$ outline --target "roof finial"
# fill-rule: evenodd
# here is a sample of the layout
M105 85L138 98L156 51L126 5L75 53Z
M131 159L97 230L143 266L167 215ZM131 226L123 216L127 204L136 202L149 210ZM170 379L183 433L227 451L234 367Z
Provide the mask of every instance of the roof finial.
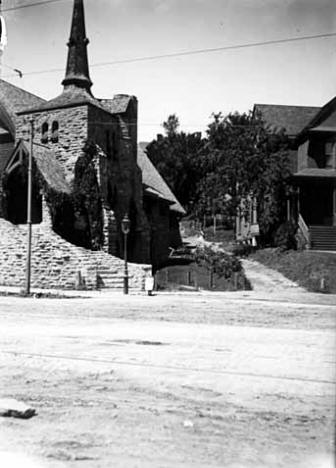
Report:
M66 75L62 83L65 89L69 86L73 85L80 88L83 88L91 94L90 90L92 83L89 76L89 72L87 50L88 39L86 37L83 0L74 0L74 4L70 37L68 44L67 43L69 49L68 54L66 71Z

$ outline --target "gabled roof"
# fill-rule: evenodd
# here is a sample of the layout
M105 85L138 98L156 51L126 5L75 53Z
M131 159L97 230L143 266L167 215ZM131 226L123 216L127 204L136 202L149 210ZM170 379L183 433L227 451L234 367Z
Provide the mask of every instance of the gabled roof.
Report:
M184 215L187 213L185 211L162 177L157 170L139 144L138 146L137 161L138 165L142 172L142 177L143 183L147 188L149 193L150 193L169 202L171 204L170 209Z
M46 146L34 143L33 148L33 158L40 173L49 187L58 192L70 193L71 189L66 180L63 168L56 158L52 150ZM28 155L30 151L30 146L21 139L16 146L11 156L6 165L5 170L10 172L11 168L22 162L22 153Z
M320 131L327 131L325 132L336 131L336 97L335 97L324 105L319 111L306 125L302 130L298 136L296 141L301 142L306 140L308 136L308 132L311 130Z
M266 104L254 104L253 114L260 112L262 118L266 125L268 125L270 129L276 131L285 130L288 136L292 137L296 137L298 134L318 112L321 108L317 107L295 106Z
M99 101L102 105L104 107L111 113L115 114L116 113L124 113L126 112L130 102L133 97L134 100L134 96L127 95L123 94L118 94L113 97L113 99L99 99Z
M14 142L9 142L7 143L2 143L0 149L0 176L1 178L4 169L7 164L7 163L13 152L14 144Z
M14 122L16 114L23 110L25 107L38 106L45 102L45 100L14 85L4 80L0 79L0 123L14 135L15 130L15 126Z
M45 100L14 85L4 80L0 79L0 101L6 102L6 108L13 113L17 113L25 108L29 106L35 106L43 103Z

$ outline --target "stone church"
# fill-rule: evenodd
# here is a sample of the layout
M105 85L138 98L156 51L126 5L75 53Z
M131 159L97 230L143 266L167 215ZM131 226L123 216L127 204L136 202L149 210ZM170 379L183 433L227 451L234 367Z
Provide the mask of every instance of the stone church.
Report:
M83 0L74 0L73 13L66 68L62 94L47 101L0 79L0 216L8 232L27 223L27 161L31 151L33 162L32 222L37 231L48 222L52 235L58 238L64 247L76 248L108 254L100 262L110 262L109 257L123 257L124 239L121 228L121 222L126 213L130 219L130 230L128 246L128 258L130 262L153 265L154 270L166 264L170 250L180 246L179 221L185 212L163 179L137 144L137 99L133 96L119 94L110 99L99 99L94 97L91 90L92 84L89 73ZM53 242L53 247L48 253L53 257L58 243ZM0 284L11 283L0 274ZM65 284L73 287L73 278Z

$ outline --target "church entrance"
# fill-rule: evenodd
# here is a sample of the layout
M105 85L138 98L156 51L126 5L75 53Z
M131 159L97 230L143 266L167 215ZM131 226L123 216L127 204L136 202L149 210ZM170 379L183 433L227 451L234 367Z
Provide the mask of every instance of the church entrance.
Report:
M17 165L7 176L3 186L5 207L4 213L6 219L14 224L27 224L27 171L24 165ZM32 196L32 223L37 224L42 222L42 197L39 188L33 185Z

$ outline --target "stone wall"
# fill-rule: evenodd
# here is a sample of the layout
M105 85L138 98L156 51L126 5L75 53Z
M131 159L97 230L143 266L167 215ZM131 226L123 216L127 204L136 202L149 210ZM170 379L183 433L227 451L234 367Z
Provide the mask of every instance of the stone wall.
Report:
M90 105L88 115L88 140L93 141L104 151L108 158L114 159L117 157L118 149L117 141L118 123L118 119L107 112Z
M157 198L146 197L145 204L146 213L150 223L151 235L151 257L154 269L154 270L164 265L168 258L169 254L170 241L169 208L169 204L166 202Z
M46 143L54 152L57 158L63 165L68 180L72 179L74 175L74 168L78 157L82 154L82 150L88 137L88 105L76 106L78 107L52 110L18 116L16 124L16 140L22 138L26 140L30 138L30 120L34 118L34 142L42 144L41 140L42 136L42 127L43 123L47 122L49 127L48 138L48 143ZM52 143L51 138L52 122L57 121L59 125L58 136L58 142Z
M65 289L82 289L84 284L86 289L95 289L100 285L106 285L117 289L122 287L122 281L124 264L122 260L100 251L91 251L72 245L53 232L50 227L50 218L46 214L44 208L44 222L39 225L33 225L32 248L32 266L31 287L36 288ZM4 219L0 219L0 285L24 287L25 283L27 236L27 225L14 225ZM129 280L130 292L138 292L144 289L145 277L150 274L151 266L145 265L129 264Z
M107 224L104 225L105 245L109 247L109 252L121 255L123 250L123 236L120 229L121 221L127 212L131 220L131 232L129 238L129 246L128 255L133 262L146 263L150 261L150 250L149 227L143 208L143 198L142 175L137 163L135 154L137 149L136 134L135 130L130 134L128 126L121 115L113 116L99 109L92 107L89 111L89 139L95 142L103 151L99 152L95 165L101 191L103 205L113 213L114 223L110 224L112 229L109 233L106 228L109 224L108 217L106 217ZM108 147L107 140L109 140L110 150ZM136 108L134 112L136 117Z

